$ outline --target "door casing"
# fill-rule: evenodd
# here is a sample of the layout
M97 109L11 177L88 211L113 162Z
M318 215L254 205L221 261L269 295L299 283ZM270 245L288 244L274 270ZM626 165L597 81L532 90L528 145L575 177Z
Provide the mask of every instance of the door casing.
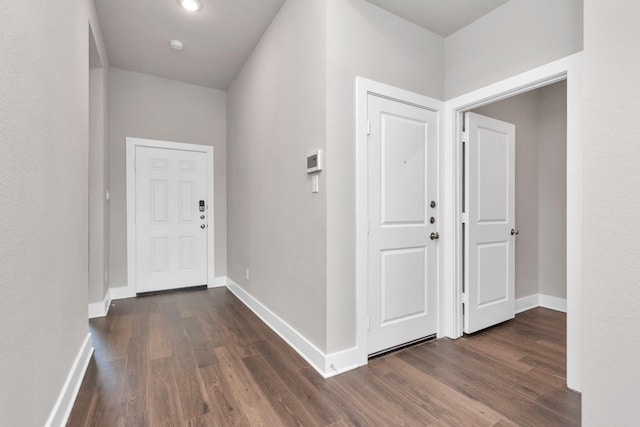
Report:
M561 81L567 80L567 288L567 387L581 392L582 386L582 228L583 221L582 144L582 96L583 56L580 52L466 94L445 102L444 126L445 138L442 180L441 185L446 189L441 198L441 210L442 233L440 253L443 260L441 286L440 326L439 335L455 339L463 335L462 290L463 258L462 253L462 223L464 219L461 208L462 188L462 173L461 150L463 113L484 105Z
M215 221L214 210L214 152L212 146L153 140L127 137L126 142L126 191L127 227L127 290L120 295L121 298L132 297L136 296L136 234L135 211L136 190L135 157L136 147L142 147L199 152L205 153L207 165L206 180L206 189L208 201L208 215L207 240L208 251L207 262L208 273L207 278L208 287L214 286L215 270L215 262L214 227Z
M427 109L438 113L437 153L438 163L437 169L438 181L438 188L436 200L440 199L442 193L441 178L442 145L443 102L421 95L361 77L356 77L356 84L356 344L354 358L357 366L366 365L368 360L367 347L368 296L368 199L367 194L369 186L368 179L367 131L368 127L368 96L371 94ZM438 290L438 307L441 307L440 293L441 285L441 269L442 257L438 249L436 281Z

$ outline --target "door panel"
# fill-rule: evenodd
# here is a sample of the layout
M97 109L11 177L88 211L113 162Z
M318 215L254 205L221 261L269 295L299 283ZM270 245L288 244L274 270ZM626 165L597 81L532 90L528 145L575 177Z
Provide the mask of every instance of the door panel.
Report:
M385 98L369 95L368 103L371 132L369 137L368 164L368 202L370 226L369 241L369 265L368 310L370 322L368 336L368 353L371 354L437 333L436 241L429 239L429 233L436 230L436 226L429 223L429 216L436 216L436 209L428 207L429 200L435 200L437 192L437 113L432 111Z
M206 154L201 152L175 150L145 147L137 147L135 160L136 170L136 276L137 292L146 292L207 284L207 212L199 212L199 200L206 200ZM200 219L200 215L204 215L205 219Z
M511 234L511 229L515 227L515 126L511 124L472 113L466 113L467 144L466 179L468 215L468 232L465 236L465 271L466 295L464 329L465 333L471 333L515 317L515 263L514 238Z

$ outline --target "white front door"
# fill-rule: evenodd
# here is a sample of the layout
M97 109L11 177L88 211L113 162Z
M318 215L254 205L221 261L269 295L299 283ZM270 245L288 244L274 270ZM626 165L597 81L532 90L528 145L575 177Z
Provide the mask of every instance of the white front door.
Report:
M368 210L370 225L368 249L368 304L369 326L367 341L368 355L421 338L435 334L437 330L437 236L429 237L437 231L437 157L438 117L436 112L390 99L368 95L368 116L370 123L370 133L368 143Z
M515 129L515 125L472 113L466 113L465 120L467 150L465 181L468 222L465 238L465 300L464 333L471 333L515 317Z
M137 146L135 153L135 166L136 292L148 292L194 286L207 284L207 248L208 206L206 181L207 173L207 155L203 152L145 147Z

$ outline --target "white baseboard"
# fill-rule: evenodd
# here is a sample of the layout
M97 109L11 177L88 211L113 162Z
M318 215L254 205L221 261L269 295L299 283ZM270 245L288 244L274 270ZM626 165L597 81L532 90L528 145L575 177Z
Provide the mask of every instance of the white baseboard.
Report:
M539 306L549 309L566 313L567 311L567 300L560 298L542 294L539 294Z
M338 374L358 367L357 360L357 353L356 348L338 352L327 355L318 348L297 331L251 295L232 280L226 277L226 287L237 297L304 359L321 375L325 378L328 378Z
M535 294L530 296L524 297L516 300L516 314L535 308L539 306L539 294Z
M567 311L567 303L566 299L551 296L542 294L535 294L530 296L524 297L516 300L516 314L537 307L541 307L566 313Z
M119 287L111 287L110 290L110 295L112 299L113 300L117 300L122 299L131 298L136 296L135 292L131 291L133 290L127 286L123 286Z
M85 374L87 368L94 350L92 346L91 335L88 333L79 351L68 375L63 387L46 423L44 427L62 427L66 425Z
M208 284L208 288L226 287L227 283L227 277L225 276L217 276L219 277L215 277L213 281Z
M104 297L103 301L96 303L92 303L88 305L88 317L89 319L101 317L105 317L108 313L109 309L111 305L111 289L108 289L106 294Z

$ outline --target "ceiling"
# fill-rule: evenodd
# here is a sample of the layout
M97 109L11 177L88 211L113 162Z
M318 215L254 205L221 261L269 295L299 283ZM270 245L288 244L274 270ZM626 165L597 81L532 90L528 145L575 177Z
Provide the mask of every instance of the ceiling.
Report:
M507 2L509 0L366 0L421 27L445 37L450 35Z
M176 0L94 0L110 66L222 90L227 89L282 5L286 0L201 0L203 8L196 13L186 12ZM180 53L169 48L170 39L178 39L184 43L184 50Z
M115 67L222 90L227 89L285 1L281 0L200 0L204 7L199 12L191 13L183 9L176 0L95 0L96 7L110 65ZM367 1L433 32L446 36L465 26L509 0L367 0ZM184 43L184 50L179 53L168 48L170 39L178 39Z

